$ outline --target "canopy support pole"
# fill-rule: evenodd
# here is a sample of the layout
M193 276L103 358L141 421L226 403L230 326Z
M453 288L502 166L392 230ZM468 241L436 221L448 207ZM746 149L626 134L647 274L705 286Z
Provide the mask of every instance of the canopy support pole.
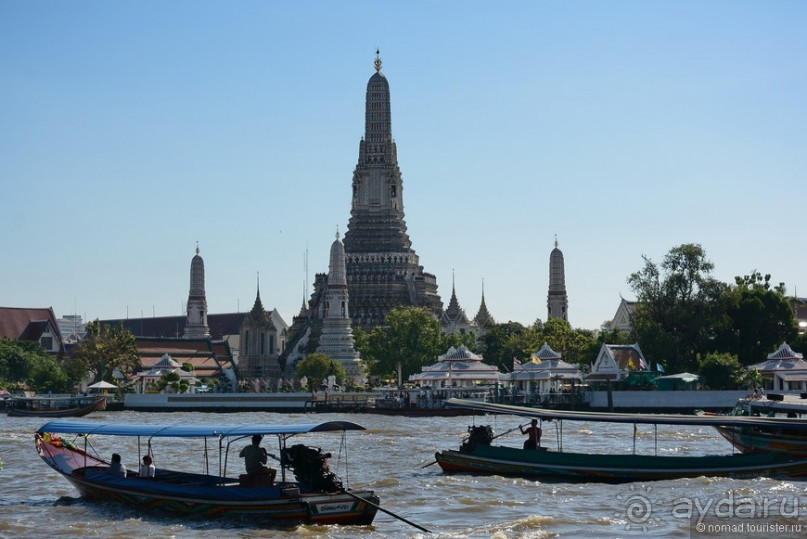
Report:
M657 456L658 452L658 425L656 424L654 424L655 442L655 453Z
M204 440L204 448L205 468L205 472L208 476L210 474L209 467L208 448L208 444L207 437L205 437Z

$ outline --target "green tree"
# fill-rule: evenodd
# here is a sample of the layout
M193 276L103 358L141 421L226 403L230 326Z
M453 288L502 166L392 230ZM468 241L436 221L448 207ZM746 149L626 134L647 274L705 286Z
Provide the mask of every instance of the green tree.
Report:
M696 356L714 351L716 338L727 326L729 322L725 313L724 296L728 286L711 277L713 266L702 247L696 244L684 244L670 250L659 267L644 255L645 267L630 276L627 281L637 296L637 306L632 319L636 339L649 359L667 364L670 371L679 372L696 369Z
M331 375L335 376L336 383L341 385L345 380L347 376L344 367L338 362L331 359L328 355L320 353L309 354L296 365L295 373L298 379L304 376L308 379L308 388L316 389Z
M73 389L67 374L57 360L45 353L31 358L28 380L29 387L39 392L69 392Z
M109 326L96 320L87 324L85 336L77 346L74 352L74 358L80 362L85 373L92 373L94 383L102 380L113 383L113 373L116 369L125 374L134 374L140 369L141 365L133 334L121 326Z
M738 359L735 355L726 353L709 353L698 360L698 371L701 377L701 381L710 389L715 390L719 390L732 389L737 387L738 381L743 375L743 368Z
M763 376L758 369L754 368L755 369L742 369L737 380L745 386L753 390L756 390L764 387L764 384L768 377Z
M804 355L807 356L807 333L800 333L791 341L791 348L795 351Z
M400 365L403 381L412 374L420 372L423 366L434 362L439 355L445 352L441 326L428 309L421 307L395 307L385 317L383 326L378 327L360 339L358 345L362 358L369 364L369 373L385 377L397 378L398 366Z
M595 359L600 346L592 331L583 329L573 329L568 322L559 318L550 318L543 326L543 341L553 349L561 354L564 360L570 363L584 365L592 363Z
M797 330L792 309L784 294L784 283L771 287L769 274L764 276L756 271L749 275L734 278L737 285L727 292L727 314L732 323L723 333L720 346L725 350L736 354L742 364L747 365L763 361L766 356L784 342L789 342L796 338Z
M69 377L58 360L46 352L38 342L28 341L13 341L6 339L0 339L0 385L25 384L30 389L42 392L67 392L71 390L76 380Z
M170 387L173 391L178 393L180 390L180 386L181 376L175 371L163 373L157 383L157 387L162 391Z
M509 322L493 325L479 340L479 352L484 358L486 363L498 367L501 371L508 372L512 370L513 363L512 362L514 357L523 358L522 343L518 342L515 336L525 333L526 329L521 323L510 321Z
M3 337L0 341L0 379L9 382L25 382L28 377L28 373L30 369L31 358L36 346L42 347L35 343L24 341L12 341Z
M457 348L463 345L472 352L476 352L478 347L477 343L477 339L474 333L470 332L471 333L450 333L441 335L443 343L441 347L444 351L452 347Z

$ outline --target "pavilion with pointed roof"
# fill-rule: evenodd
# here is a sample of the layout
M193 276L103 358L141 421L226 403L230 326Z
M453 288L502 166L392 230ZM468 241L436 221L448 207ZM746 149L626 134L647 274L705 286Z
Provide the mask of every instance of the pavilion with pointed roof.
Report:
M189 386L194 386L197 380L193 372L186 371L182 369L182 365L176 361L167 353L166 353L146 371L139 372L134 376L138 379L139 389L141 393L146 393L165 375L169 373L177 373L181 380L185 380Z
M435 389L449 387L472 387L484 384L494 385L498 383L501 374L497 367L483 363L483 357L473 353L464 344L456 348L452 347L444 354L438 357L437 363L432 365L423 367L421 373L410 375L408 381L423 386L429 386Z
M766 361L749 366L749 370L758 370L761 375L773 378L772 390L796 390L803 391L807 390L807 362L803 359L803 354L795 352L785 341L777 350L768 355Z
M520 364L515 364L513 371L502 376L502 381L509 383L513 391L520 391L526 394L560 392L567 385L574 385L583 381L583 375L578 365L569 363L563 360L561 354L553 350L546 342L536 353L531 354L531 361Z
M613 345L604 343L601 348L589 374L585 377L588 382L601 381L618 381L624 379L633 371L644 371L648 370L648 364L638 344L628 345Z

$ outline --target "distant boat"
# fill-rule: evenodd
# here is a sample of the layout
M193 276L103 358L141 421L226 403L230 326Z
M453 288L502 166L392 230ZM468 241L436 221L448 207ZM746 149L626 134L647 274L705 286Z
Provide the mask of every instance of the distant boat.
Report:
M144 511L154 511L188 517L235 517L251 523L290 524L332 524L365 525L372 523L379 507L379 498L370 490L352 490L344 487L341 480L329 470L328 461L331 455L316 448L298 444L287 447L286 440L303 434L365 429L355 423L343 421L290 425L198 425L109 424L69 421L50 421L35 433L37 452L46 463L65 477L85 499L117 502ZM194 473L157 467L153 477L142 477L135 471L129 471L125 477L107 473L110 463L95 453L93 443L103 436L137 438L137 448L143 448L158 463L162 451L178 450L177 439L193 439L199 442L199 462L186 461ZM232 444L243 442L256 435L276 435L279 456L279 471L268 467L257 474L231 475L236 463L231 462L238 451ZM286 477L293 470L296 482ZM71 443L66 435L76 435Z
M88 396L79 396L47 397L42 396L28 397L13 396L6 399L6 409L9 416L17 416L22 417L27 416L51 418L62 417L79 417L84 416L96 410L105 408L106 402L106 397L102 395L96 395Z
M700 476L745 478L762 477L807 477L807 456L795 456L782 453L760 453L690 456L579 453L562 451L562 441L557 451L526 449L491 445L494 435L488 426L469 428L470 435L457 450L438 451L434 458L446 473L459 472L548 478L563 481L580 481L613 483L639 481L674 479ZM650 414L587 413L551 410L453 400L447 404L484 412L516 415L562 422L567 420L662 425L681 425L720 426L761 424L773 429L773 420L725 416L685 416Z
M800 418L807 413L807 392L798 396L772 393L764 397L757 396L739 400L731 414L736 417L763 418L773 419L773 423L749 425L741 424L720 425L715 427L722 436L743 453L780 453L795 457L807 458L807 422Z

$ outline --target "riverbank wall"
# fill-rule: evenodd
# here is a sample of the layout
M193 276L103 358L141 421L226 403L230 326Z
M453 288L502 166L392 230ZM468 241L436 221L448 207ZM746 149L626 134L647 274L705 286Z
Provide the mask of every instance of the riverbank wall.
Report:
M613 408L614 412L643 413L675 413L690 414L697 410L713 412L725 412L731 410L739 399L748 395L748 390L718 391L699 390L695 391L611 391ZM607 391L590 391L587 396L587 401L590 411L610 411Z
M254 411L273 412L359 412L367 408L369 399L377 397L375 393L329 393L321 392L314 394L307 392L293 393L205 393L183 394L159 393L125 394L122 409L135 411L166 412L189 411L214 412L218 413Z

